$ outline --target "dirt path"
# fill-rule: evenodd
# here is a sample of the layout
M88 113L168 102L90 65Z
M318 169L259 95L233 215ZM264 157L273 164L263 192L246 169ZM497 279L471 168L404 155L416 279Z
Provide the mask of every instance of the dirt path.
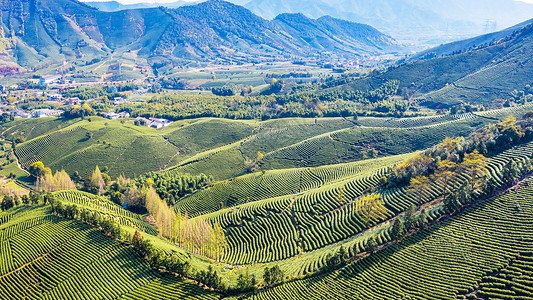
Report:
M12 154L14 158L15 156L15 161L19 169L26 173L27 175L31 175L30 174L27 170L26 171L20 163L19 159L14 150L14 148L11 149L11 154Z

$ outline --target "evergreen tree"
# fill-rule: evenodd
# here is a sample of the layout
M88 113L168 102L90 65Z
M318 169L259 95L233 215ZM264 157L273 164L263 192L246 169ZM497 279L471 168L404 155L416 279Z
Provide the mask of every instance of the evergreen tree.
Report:
M366 241L365 245L365 249L368 253L372 253L377 249L378 245L375 239L376 238L370 238Z
M406 212L405 217L405 222L404 226L407 232L408 231L412 229L416 226L416 207L412 204L408 209Z
M418 224L420 228L423 228L427 225L428 221L428 215L426 210L424 209L420 214L418 221Z
M461 204L457 198L457 196L453 194L449 194L449 195L445 197L443 201L444 205L444 206L448 212L453 212L457 210L461 207Z
M507 182L511 182L515 180L519 177L520 173L520 169L518 167L517 163L513 160L512 160L506 164L503 169L502 174L503 179Z
M14 208L14 202L13 197L12 197L9 195L5 195L3 199L0 204L0 209L3 210L7 210L12 208L13 206Z
M266 285L270 284L272 282L270 269L269 267L265 267L263 275L263 279Z
M469 182L465 182L458 190L456 193L456 199L461 205L465 205L469 203L473 200L472 196L473 190L472 186Z
M405 230L403 222L400 218L396 218L396 219L393 224L391 231L391 237L396 240L398 240L402 238L405 232Z

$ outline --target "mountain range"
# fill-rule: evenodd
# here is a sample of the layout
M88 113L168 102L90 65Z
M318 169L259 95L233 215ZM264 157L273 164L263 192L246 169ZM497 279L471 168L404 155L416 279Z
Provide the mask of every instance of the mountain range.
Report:
M124 10L113 12L100 11L86 4L73 0L0 0L0 18L3 35L12 40L13 47L3 54L8 55L20 66L41 68L51 64L75 59L89 61L95 58L130 53L152 60L169 60L175 63L185 63L189 61L215 61L219 63L301 59L311 57L332 59L336 57L357 57L361 55L376 55L400 51L398 43L392 38L367 25L326 17L311 19L301 14L284 14L270 21L255 15L246 8L225 1L213 0L190 6L183 6L175 9L162 7Z
M512 0L405 0L401 1L393 0L292 0L252 0L244 6L258 15L268 19L274 18L281 13L292 13L299 12L314 18L327 15L352 21L371 25L379 30L400 40L413 42L422 46L458 40L502 29L526 20L533 16L533 4L529 4Z
M512 0L470 0L466 1L454 0L372 0L262 0L229 0L235 4L243 5L259 16L271 20L284 13L302 13L311 18L319 18L326 15L355 22L368 24L389 35L403 41L413 43L420 49L429 45L436 45L447 42L459 40L503 29L533 17L533 5ZM155 7L161 5L172 8L192 4L182 0L174 2L161 4L155 3L145 3L125 5L115 1L103 2L87 2L91 5L103 11L113 11L136 8Z

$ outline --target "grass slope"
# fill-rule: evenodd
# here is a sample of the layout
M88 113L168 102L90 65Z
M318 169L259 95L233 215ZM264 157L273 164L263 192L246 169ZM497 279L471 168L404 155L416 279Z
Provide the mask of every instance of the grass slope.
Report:
M448 56L402 64L391 68L383 73L375 75L347 84L338 86L334 90L371 90L381 85L385 80L400 80L400 89L407 91L412 95L417 95L424 104L432 107L440 105L451 106L462 103L480 104L490 108L496 99L509 99L513 90L523 90L526 85L531 84L533 48L533 23L509 35L494 45L486 46Z

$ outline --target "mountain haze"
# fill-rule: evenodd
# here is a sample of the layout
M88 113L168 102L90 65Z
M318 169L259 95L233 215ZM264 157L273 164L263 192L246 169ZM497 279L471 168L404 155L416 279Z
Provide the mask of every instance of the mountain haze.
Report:
M83 2L90 6L98 9L101 11L109 12L113 12L123 10L145 8L153 8L157 7L162 6L170 8L175 8L180 7L186 5L192 5L196 4L202 1L179 1L167 3L143 3L125 4L115 1L105 1L101 2Z
M436 44L444 42L473 36L505 28L530 18L533 14L533 4L529 4L510 0L471 0L467 1L453 0L408 0L404 1L390 0L333 0L329 1L317 0L253 0L245 6L255 13L267 19L273 19L281 13L302 13L314 19L326 15L361 23L368 24L390 35L402 40L413 41L419 43Z

